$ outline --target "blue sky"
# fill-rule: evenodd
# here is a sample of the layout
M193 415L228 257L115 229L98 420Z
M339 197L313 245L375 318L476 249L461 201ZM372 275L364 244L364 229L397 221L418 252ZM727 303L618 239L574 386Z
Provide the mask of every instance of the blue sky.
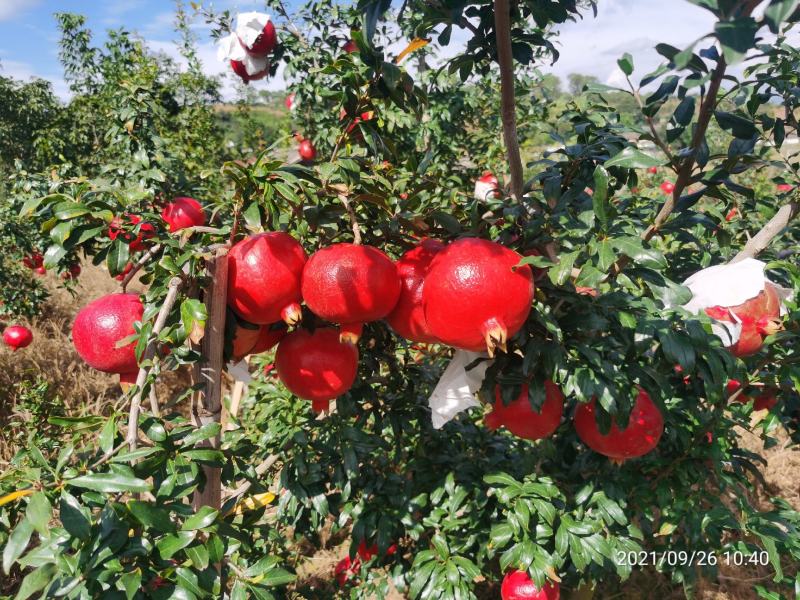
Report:
M660 59L651 48L658 42L666 42L682 48L714 28L711 14L684 0L599 0L599 13L597 19L588 13L583 20L562 26L559 38L560 60L551 68L544 69L565 78L571 72L593 74L605 83L622 84L615 60L627 51L634 56L637 74L642 75L656 67ZM106 2L79 0L0 0L0 73L22 79L37 76L51 80L58 95L65 97L68 91L58 59L58 33L52 14L60 10L85 14L98 42L103 40L105 29L123 26L140 34L152 48L172 53L172 20L175 6L168 0L122 0ZM217 61L213 45L205 30L198 26L201 59L207 73L223 73L227 67ZM234 10L263 10L263 0L214 0L215 8L230 8ZM284 88L284 82L279 78L256 86L274 89ZM229 82L225 90L232 94L233 86Z

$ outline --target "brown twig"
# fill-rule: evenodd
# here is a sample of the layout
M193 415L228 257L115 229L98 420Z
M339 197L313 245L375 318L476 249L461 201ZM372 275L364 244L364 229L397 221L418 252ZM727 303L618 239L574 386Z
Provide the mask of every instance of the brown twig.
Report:
M266 473L280 458L278 454L274 454L269 456L257 466L255 468L256 475L260 476ZM247 492L252 485L252 481L247 481L235 489L225 496L225 501L235 497L237 497Z
M144 365L139 370L136 381L136 391L131 400L129 412L127 440L131 452L136 450L138 441L138 421L145 382L152 368L145 365L154 358L156 347L155 339L163 329L170 312L176 301L182 282L181 277L173 277L168 286L168 292L156 318L151 335L143 356Z
M672 165L675 166L675 160L669 147L663 140L656 129L654 119L650 116L645 116L645 120L649 127L653 140L664 153ZM633 95L641 111L644 112L644 105L639 91L633 84L627 75L626 79Z
M504 140L508 157L511 180L511 193L517 202L521 202L523 194L523 171L517 134L515 107L514 72L511 37L510 8L508 0L494 0L494 7L496 43L497 47L497 59L500 71L501 93L501 110Z
M150 261L161 248L161 244L157 244L149 249L134 265L128 273L123 279L120 284L122 292L126 292L127 287L131 280L135 277L139 270Z
M359 245L362 243L361 231L357 219L355 212L346 194L339 194L339 198L347 211L353 233L354 240L354 244Z
M781 207L775 215L765 224L763 228L750 239L745 246L730 262L734 263L757 256L760 252L767 248L771 241L781 233L787 226L790 221L800 213L800 202L793 201Z

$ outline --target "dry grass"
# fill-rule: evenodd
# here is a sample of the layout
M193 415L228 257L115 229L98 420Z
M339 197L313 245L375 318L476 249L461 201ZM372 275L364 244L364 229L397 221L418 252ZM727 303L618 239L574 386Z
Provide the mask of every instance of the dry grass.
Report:
M85 264L74 295L60 287L54 275L48 275L47 283L52 295L43 316L28 324L34 332L34 344L15 353L0 348L0 468L17 450L5 425L11 418L29 420L36 418L21 406L17 384L21 381L45 381L50 387L51 397L59 399L60 410L71 416L108 413L111 407L121 408L121 392L116 376L100 373L86 366L77 356L70 339L71 323L80 307L99 296L119 291L118 284L104 268ZM764 456L769 462L763 472L769 488L758 490L753 499L766 509L769 496L781 496L796 509L800 511L800 451L790 446L788 435L778 434L779 444L765 451L759 437L747 431L741 431L743 446ZM330 536L321 531L322 549L302 557L297 567L299 578L295 587L309 598L332 598L338 593L332 575L336 563L347 554L348 542L342 535ZM696 594L699 600L750 600L758 597L751 588L756 584L770 585L771 568L722 567L718 582L702 582ZM678 600L685 597L682 589L671 584L667 578L653 571L636 571L623 588L608 594L603 587L593 598L629 600L670 599ZM170 373L159 389L159 398L163 403L188 385L187 373ZM499 590L487 582L479 593L481 598L497 598ZM587 597L564 590L566 599ZM785 565L788 573L796 572L798 565ZM392 600L403 597L398 593L393 593ZM137 291L134 283L130 291Z

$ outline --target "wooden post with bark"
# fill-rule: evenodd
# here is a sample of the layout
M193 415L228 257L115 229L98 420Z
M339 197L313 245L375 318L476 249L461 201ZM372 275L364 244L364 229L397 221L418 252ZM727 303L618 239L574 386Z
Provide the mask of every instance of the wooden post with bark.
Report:
M192 409L192 420L198 428L211 423L221 423L223 407L222 400L222 382L224 335L227 294L228 262L228 248L220 248L208 265L208 270L210 281L205 291L205 301L207 312L207 320L204 335L201 343L203 359L195 371L196 381L201 381L205 384L200 394L194 399ZM204 488L195 492L193 499L193 505L196 510L203 506L219 509L221 505L221 469L216 467L203 466L206 482ZM220 445L220 434L203 442L205 446L217 449Z

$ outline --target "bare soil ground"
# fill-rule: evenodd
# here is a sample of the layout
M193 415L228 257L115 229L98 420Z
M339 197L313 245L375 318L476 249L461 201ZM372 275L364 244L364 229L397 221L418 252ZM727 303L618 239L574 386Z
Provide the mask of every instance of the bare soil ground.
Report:
M107 413L110 407L120 402L121 391L116 377L97 372L87 367L76 354L70 340L71 323L79 307L95 298L119 290L118 283L111 278L105 269L85 264L74 296L59 286L54 274L45 276L52 295L44 315L28 324L34 332L34 344L16 354L0 348L0 472L17 449L17 442L7 426L10 417L32 419L36 417L19 410L21 399L15 386L19 381L40 379L47 382L62 404L61 410L72 416ZM771 496L781 496L800 511L800 450L792 447L787 436L781 434L778 446L765 450L758 437L746 431L742 431L743 446L761 454L769 461L764 473L769 488L758 490L757 497L763 502ZM307 556L297 565L299 580L295 588L307 598L335 598L338 591L333 580L335 564L348 554L347 540L336 537L325 540L324 548ZM695 596L701 600L748 600L758 598L752 587L757 584L768 584L771 576L769 568L721 568L721 575L718 582L702 582ZM594 594L594 598L627 600L680 599L685 597L682 589L674 585L665 577L653 571L638 571L620 588L608 589L603 586ZM160 390L161 399L165 401L184 384L180 375L175 375ZM499 589L487 583L481 586L480 598L499 598ZM564 598L587 598L591 596L565 590ZM398 600L404 596L395 592L384 600ZM788 572L797 572L798 565L786 565ZM129 290L138 291L134 281Z

